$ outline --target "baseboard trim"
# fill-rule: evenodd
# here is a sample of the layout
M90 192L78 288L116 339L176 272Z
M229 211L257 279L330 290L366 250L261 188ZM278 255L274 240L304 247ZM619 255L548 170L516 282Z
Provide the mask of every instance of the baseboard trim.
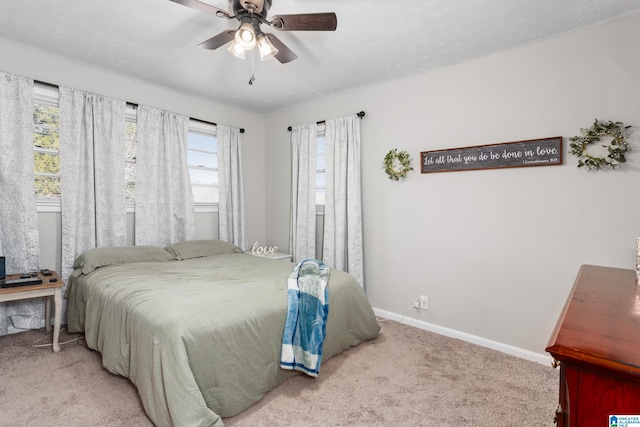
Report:
M9 325L7 331L7 335L23 332L28 331L28 329L19 329L15 328L11 325Z
M482 346L524 359L536 362L545 365L550 366L552 359L551 355L537 353L506 344L484 338L456 330L437 325L387 311L374 308L374 313L378 316L442 335L458 339Z

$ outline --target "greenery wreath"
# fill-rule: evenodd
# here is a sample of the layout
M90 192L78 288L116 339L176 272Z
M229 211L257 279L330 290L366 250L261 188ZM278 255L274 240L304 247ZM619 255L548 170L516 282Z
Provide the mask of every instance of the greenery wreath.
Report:
M411 160L408 152L403 150L399 151L396 149L391 149L384 159L384 163L383 168L389 177L389 179L397 181L406 179L407 173L413 169L410 164Z
M585 166L589 170L593 169L597 170L607 166L613 169L626 161L625 153L632 148L624 136L624 130L632 126L626 126L621 122L600 122L596 119L590 129L581 129L583 133L581 136L577 136L570 138L571 143L569 152L577 156L579 160L578 165L579 168ZM602 145L607 148L608 154L606 157L600 156L594 156L587 153L588 145L600 140L600 136L610 136L612 139L609 145Z

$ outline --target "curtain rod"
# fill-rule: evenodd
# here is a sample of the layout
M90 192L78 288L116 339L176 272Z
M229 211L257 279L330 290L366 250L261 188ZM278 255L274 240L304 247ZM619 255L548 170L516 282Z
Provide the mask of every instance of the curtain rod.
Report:
M193 118L190 119L192 120L207 124L211 124L215 126L217 126L217 123L207 121L199 119ZM239 129L240 133L244 133L245 131L245 129L243 128L241 128Z
M201 123L208 124L215 126L218 126L217 123L205 120L190 117L190 120L196 121ZM130 102L125 103L135 109L138 107L138 104ZM244 133L245 129L243 128L239 128L240 133Z
M43 85L54 88L59 88L59 86L55 84L50 83L37 80L34 80L34 84L35 83Z
M365 113L364 111L360 111L360 112L356 114L361 120L365 115ZM316 122L316 124L320 125L325 123L325 120L320 121ZM292 131L292 126L287 127L288 131Z
M34 84L35 83L46 86L59 89L59 85L54 84L38 80L34 80ZM193 118L189 118L192 120L207 124L211 124L212 125L217 126L217 123L212 122L204 120ZM126 104L134 109L138 107L137 103L128 102L127 100ZM245 128L240 128L240 133L244 133L245 132Z

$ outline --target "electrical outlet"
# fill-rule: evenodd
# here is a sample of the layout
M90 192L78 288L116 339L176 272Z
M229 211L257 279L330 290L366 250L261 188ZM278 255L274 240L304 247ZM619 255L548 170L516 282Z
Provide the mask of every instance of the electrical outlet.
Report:
M412 306L413 308L418 309L428 310L428 297L424 295L419 295L419 296L414 302Z
M422 295L420 295L418 301L418 308L425 310L428 310L428 296Z

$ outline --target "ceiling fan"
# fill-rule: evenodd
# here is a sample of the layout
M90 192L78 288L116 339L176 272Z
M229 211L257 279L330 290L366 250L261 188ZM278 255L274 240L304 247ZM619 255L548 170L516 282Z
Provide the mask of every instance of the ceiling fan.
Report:
M201 48L214 50L232 41L228 49L231 53L240 58L245 59L245 54L257 45L262 61L274 57L281 63L287 63L296 59L297 55L286 46L272 33L264 33L259 25L264 24L281 31L335 31L337 27L337 18L335 13L320 13L275 15L268 21L267 16L273 0L228 0L231 13L197 0L170 0L175 2L212 15L228 19L236 19L241 23L237 30L226 30L199 44Z

